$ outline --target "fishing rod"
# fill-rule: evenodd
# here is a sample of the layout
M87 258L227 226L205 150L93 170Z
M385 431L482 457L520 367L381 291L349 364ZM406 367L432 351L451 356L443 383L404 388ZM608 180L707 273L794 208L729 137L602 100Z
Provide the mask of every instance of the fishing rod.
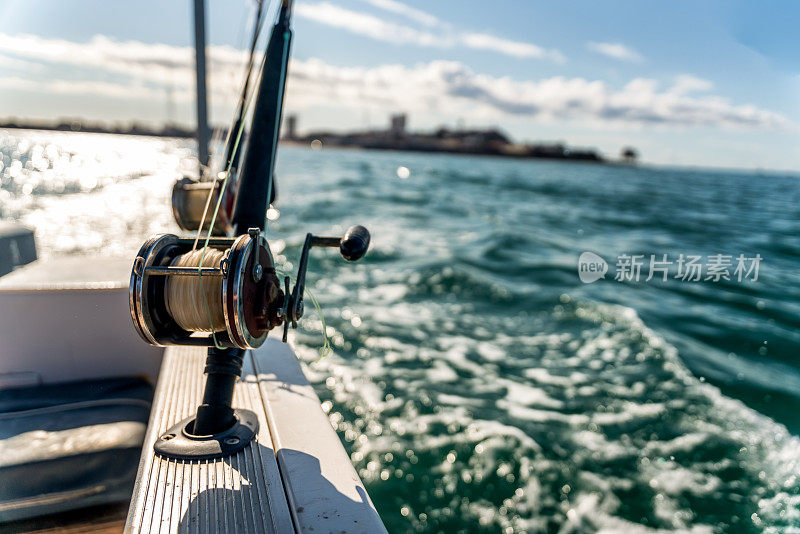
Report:
M281 123L285 86L292 36L290 24L293 2L284 0L281 4L277 20L268 42L249 136L246 155L239 181L240 190L236 197L233 218L237 233L244 233L250 228L257 227L263 230L266 225L266 207L274 200L275 193L274 180L274 165Z
M200 176L198 181L186 176L177 180L173 187L171 198L174 218L181 229L187 231L207 231L207 227L200 228L201 221L206 219L208 209L218 196L223 195L222 208L212 229L215 235L229 235L232 230L230 221L237 188L237 174L243 144L237 138L238 132L243 132L243 125L250 94L250 82L253 75L256 48L263 26L264 0L257 0L257 5L249 51L244 74L243 86L240 92L235 116L226 136L222 172L232 175L223 191L219 173L215 176Z
M290 277L278 278L269 244L265 236L267 225L266 213L275 193L274 168L292 37L291 26L292 0L282 0L263 60L233 213L233 237L212 236L214 225L220 211L222 197L217 196L205 237L200 236L205 222L202 218L197 237L180 237L170 234L157 235L146 241L134 260L129 289L131 316L137 332L148 343L159 346L196 346L209 347L205 370L207 377L202 403L194 415L177 423L156 440L153 449L161 456L180 459L211 459L233 454L246 447L258 431L258 418L252 411L232 408L233 385L241 374L245 350L258 348L264 343L270 330L283 325L283 341L290 327L295 328L304 311L303 300L310 249L316 247L337 247L345 261L355 261L363 257L369 247L370 235L364 226L352 226L342 237L323 237L307 234L301 254L294 287L290 290ZM241 148L243 120L235 134L234 154ZM231 157L221 184L222 190L226 187L233 161Z

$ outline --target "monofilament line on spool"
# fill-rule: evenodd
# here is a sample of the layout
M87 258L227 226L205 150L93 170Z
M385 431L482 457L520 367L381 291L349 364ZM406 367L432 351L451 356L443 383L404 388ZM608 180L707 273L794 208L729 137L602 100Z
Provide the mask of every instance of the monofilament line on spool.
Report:
M218 332L227 330L223 312L222 293L223 278L218 276L206 276L201 279L199 276L174 276L167 279L166 286L166 306L171 316L180 327L187 331L200 332ZM196 250L177 256L169 265L177 267L190 267L199 268L202 259L204 267L210 267L219 268L225 253L217 249L210 248Z

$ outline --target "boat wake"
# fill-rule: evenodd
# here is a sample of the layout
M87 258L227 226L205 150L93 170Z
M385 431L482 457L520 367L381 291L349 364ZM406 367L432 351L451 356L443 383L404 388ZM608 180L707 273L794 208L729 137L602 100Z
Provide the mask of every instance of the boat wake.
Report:
M440 324L415 306L384 302L378 297L375 310L359 310L371 319L360 327L329 332L337 343L350 345L357 358L334 356L309 364L309 376L320 383L330 420L344 438L373 498L384 506L392 502L419 530L460 528L472 524L505 531L612 532L732 532L797 524L800 441L783 427L692 376L677 357L676 350L647 328L632 309L564 299L550 310L519 320L546 334L494 335L464 315L451 314L452 325ZM397 317L416 318L415 335L403 340L383 335L397 323ZM473 338L447 332L472 328ZM312 349L305 350L309 361L315 360Z

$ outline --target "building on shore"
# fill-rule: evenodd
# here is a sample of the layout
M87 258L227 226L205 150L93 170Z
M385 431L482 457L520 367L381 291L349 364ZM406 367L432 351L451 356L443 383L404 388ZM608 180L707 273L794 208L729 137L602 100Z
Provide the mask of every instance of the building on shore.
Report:
M406 132L406 126L407 116L403 112L398 114L394 114L390 116L390 126L389 131L393 137L397 138L401 138L405 136Z
M638 157L638 152L632 147L626 147L622 149L620 156L621 161L628 164L636 164Z
M286 117L284 125L284 134L283 138L287 140L293 140L297 138L297 126L298 118L296 114L291 114Z

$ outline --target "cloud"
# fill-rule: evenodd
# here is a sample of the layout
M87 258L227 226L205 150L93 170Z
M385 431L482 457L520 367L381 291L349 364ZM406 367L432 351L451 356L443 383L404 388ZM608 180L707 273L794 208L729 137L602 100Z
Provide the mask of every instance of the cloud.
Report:
M370 107L387 111L402 109L415 113L433 113L455 117L468 115L490 121L499 121L511 116L535 120L571 121L602 128L640 126L736 128L778 130L795 127L790 121L779 114L756 106L736 104L727 98L711 93L712 83L690 75L677 76L672 85L662 88L657 80L640 78L615 88L600 80L559 77L525 80L479 74L460 62L436 61L409 66L389 64L372 67L341 67L315 59L291 61L287 91L287 107L294 109L328 106L333 109ZM36 67L47 67L40 72L30 71L0 78L0 88L42 92L46 94L96 95L130 101L148 99L160 106L168 88L179 103L193 100L194 66L191 48L129 41L121 42L98 36L81 43L28 35L14 36L0 34L0 58L22 58ZM208 50L211 95L216 102L232 106L241 81L244 53L229 47L211 46ZM61 79L53 73L65 65L70 66L69 79Z
M73 77L83 74L90 78L92 74L102 73L119 75L136 80L139 94L149 87L174 87L179 97L194 86L194 48L132 41L115 41L101 35L94 36L87 42L82 43L56 39L50 39L32 35L11 35L0 33L0 62L13 61L20 67L26 63L32 67L25 69L32 81L43 76L43 64L78 67L87 72L73 72ZM209 85L212 97L227 98L238 93L244 72L245 52L226 46L212 46L207 48L209 71L214 73ZM60 92L70 92L68 88L71 84L76 94L83 90L90 93L123 94L112 87L115 83L87 80L77 81L61 80L62 85L57 88ZM129 94L133 88L127 83Z
M313 4L301 3L296 5L295 12L299 17L373 39L396 44L410 44L444 49L462 47L478 50L488 50L516 58L549 59L556 62L563 62L566 58L557 50L547 50L534 44L511 40L484 33L470 32L457 32L448 24L443 23L434 17L409 7L394 0L365 0L372 4L394 12L415 13L414 17L419 18L420 14L430 17L428 26L433 26L428 29L422 30L388 21L378 17L344 8L326 1Z
M489 50L501 53L507 55L522 58L548 58L559 63L566 61L564 57L559 51L549 51L532 44L495 37L487 34L477 33L464 33L459 36L461 43L469 48Z
M295 108L325 105L358 107L371 106L387 109L401 109L419 113L432 112L461 116L468 113L472 116L496 120L503 117L514 116L540 120L575 121L598 127L635 126L751 128L777 130L793 127L789 120L776 113L749 105L736 105L726 98L714 95L692 96L673 89L660 90L658 81L649 79L634 79L621 88L614 89L602 81L579 78L552 77L534 81L524 81L478 74L459 62L435 61L414 66L386 65L371 68L353 67L337 67L315 59L293 62L290 71L287 104Z
M638 62L642 61L643 57L636 51L620 43L590 42L587 44L587 48L592 51L606 56L615 59L623 61Z
M38 70L41 70L41 65L37 63L16 59L5 56L0 56L0 67L10 70L19 71L30 72Z
M17 77L1 77L0 82L0 89L6 89L42 93L46 94L75 95L81 96L90 95L130 100L129 99L149 100L163 97L163 93L152 88L139 85L98 81L76 80L55 80L43 81ZM193 98L191 93L185 94Z
M435 26L441 24L440 20L436 17L430 14L402 3L395 0L363 0L374 6L387 11L404 16L426 26Z
M676 77L674 85L671 87L670 91L675 94L682 95L688 94L694 92L706 92L713 89L713 83L710 81L690 75L683 74Z
M378 40L400 44L414 43L423 46L433 46L444 47L449 45L449 40L432 33L393 23L374 16L346 9L327 2L322 2L315 4L300 3L295 6L295 13L300 17L370 38Z

